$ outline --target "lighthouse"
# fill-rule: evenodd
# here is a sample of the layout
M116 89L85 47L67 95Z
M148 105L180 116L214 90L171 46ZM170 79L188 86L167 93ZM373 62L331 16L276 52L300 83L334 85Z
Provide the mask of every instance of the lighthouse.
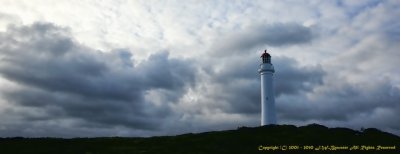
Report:
M270 54L266 52L266 49L263 54L261 56L261 62L260 67L258 71L261 76L261 126L266 125L273 124L277 124L275 108L275 103L273 87L273 78L274 68L271 62L271 58Z

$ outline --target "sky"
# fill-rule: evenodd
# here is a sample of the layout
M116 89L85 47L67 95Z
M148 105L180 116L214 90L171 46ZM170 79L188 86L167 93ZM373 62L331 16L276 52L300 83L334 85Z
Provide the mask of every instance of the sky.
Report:
M333 127L347 127L358 130L371 127L400 135L400 17L400 0L345 0L341 1L311 0L220 0L157 1L153 0L0 0L0 137L22 136L27 137L87 137L110 136L153 136L235 129L242 126L255 127L260 125L260 78L258 71L261 54L266 48L271 55L275 69L274 80L275 98L278 123L300 126L315 123Z

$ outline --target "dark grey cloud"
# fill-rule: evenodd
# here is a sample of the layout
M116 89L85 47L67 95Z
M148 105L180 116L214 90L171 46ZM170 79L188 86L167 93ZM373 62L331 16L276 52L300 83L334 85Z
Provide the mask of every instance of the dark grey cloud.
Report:
M292 99L292 101L281 99L278 104L278 112L281 119L309 122L317 122L323 124L334 126L342 125L343 126L356 128L365 127L374 127L384 129L388 131L398 130L400 126L398 123L400 119L395 115L400 112L400 105L398 102L400 98L399 88L394 86L387 80L378 80L360 85L351 84L345 81L334 83L338 85L327 84L332 88L318 92L317 97L311 100L309 99Z
M164 51L151 55L141 63L133 63L134 54L127 49L115 49L110 52L101 52L78 43L71 36L68 29L45 23L38 23L28 26L10 26L6 32L0 34L0 76L16 84L18 88L0 87L0 96L12 107L2 112L2 128L0 136L14 136L20 134L26 136L97 136L112 135L121 130L137 135L143 132L150 134L169 132L179 133L184 131L198 131L231 128L244 124L233 121L218 122L218 118L222 119L227 117L215 117L207 119L215 114L234 115L238 118L253 118L243 123L258 125L260 108L260 79L257 71L260 62L257 54L243 54L260 45L283 46L306 43L312 41L313 37L311 29L295 24L277 24L258 29L251 29L239 35L233 34L231 39L225 38L218 47L220 52L214 54L226 54L222 57L207 55L193 59L181 59L171 58L168 52ZM335 61L336 70L325 65L305 66L299 61L289 57L271 55L276 71L274 75L276 100L279 120L283 123L288 121L300 123L317 122L334 126L345 123L354 123L358 126L363 125L373 127L381 125L394 130L399 129L398 120L394 115L399 112L400 89L394 84L392 79L370 79L374 82L357 82L336 74L349 70L348 76L366 72L361 69L381 56L372 50L364 50ZM185 98L189 90L193 91L191 100ZM391 50L388 54L395 55L397 50ZM379 69L375 62L371 67ZM385 61L394 60L384 56ZM373 55L366 58L359 55ZM385 69L390 71L391 67L381 67ZM259 34L255 31L269 32ZM275 34L273 38L266 34ZM303 33L304 36L294 37ZM192 108L184 110L186 106Z
M273 24L256 26L248 27L247 29L230 34L223 37L216 42L212 48L212 53L215 55L222 55L242 53L249 53L245 51L253 51L249 49L265 45L276 47L292 45L308 43L311 42L314 37L313 31L309 28L296 23L275 23Z
M299 63L295 60L287 57L276 57L274 65L277 69L275 75L275 79L276 83L275 88L276 94L275 92L276 98L283 94L296 94L302 91L308 91L312 90L316 86L323 84L323 78L326 74L320 65L316 66L307 66L301 67Z
M70 36L68 29L59 27L48 23L36 23L30 26L12 26L5 32L0 34L0 74L5 78L22 86L23 88L1 92L3 97L10 102L22 107L36 108L45 113L43 117L27 116L23 118L28 121L36 121L72 118L83 120L96 126L106 127L121 126L136 129L154 130L160 128L159 122L161 117L171 113L166 103L176 101L183 93L185 88L194 80L196 68L186 60L170 58L168 52L162 52L152 55L145 61L134 66L131 60L132 54L124 49L119 49L106 53L100 52L78 43ZM143 98L146 92L155 89L161 89L175 92L166 98L164 105L156 107Z
M260 77L257 71L260 62L257 56L253 58L244 58L239 61L237 60L226 60L228 61L223 69L217 72L211 72L213 78L210 84L216 85L220 85L222 90L213 93L216 95L209 97L215 98L214 102L227 102L230 107L222 109L228 112L250 114L258 114L260 111ZM276 71L274 75L275 84L274 87L276 97L281 97L281 95L293 95L313 90L314 87L319 86L323 84L323 78L326 74L320 66L310 66L304 67L300 66L296 60L286 57L274 57L273 55L272 60Z

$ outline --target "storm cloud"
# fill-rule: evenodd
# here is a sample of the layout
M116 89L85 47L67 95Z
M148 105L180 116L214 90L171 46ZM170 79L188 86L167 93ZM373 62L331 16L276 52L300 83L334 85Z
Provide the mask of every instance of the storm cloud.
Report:
M261 54L266 48L272 57L272 62L275 68L274 83L278 123L301 125L317 123L333 127L348 127L358 129L362 127L374 127L400 135L399 117L400 75L398 70L400 53L399 32L400 3L396 1L318 1L204 1L194 4L190 2L158 1L60 1L55 2L41 1L1 1L0 24L0 136L39 136L74 137L97 136L139 136L170 135L183 133L234 129L240 126L260 126L260 78L258 72Z
M215 88L217 85L219 88L209 90L211 91L217 90L208 98L214 98L213 101L218 102L226 102L230 106L223 109L221 109L230 112L252 114L259 114L260 104L260 78L257 69L261 61L257 56L246 60L241 59L239 64L237 58L233 58L226 63L224 68L220 71L214 70L211 74L210 84ZM282 95L292 95L303 92L311 91L315 87L323 84L323 78L325 74L324 70L322 70L321 66L315 66L301 67L296 60L286 57L273 57L272 61L276 70L274 74L274 82L275 96L279 97ZM235 67L228 67L233 66Z
M0 34L1 43L0 48L1 53L0 74L7 79L25 88L2 91L7 100L21 106L36 108L47 115L42 118L26 116L27 120L47 120L69 118L76 118L91 123L100 125L123 126L135 129L158 129L159 118L171 113L166 103L162 107L152 106L151 102L146 101L144 97L148 91L157 89L174 90L174 95L168 95L168 101L173 102L183 93L183 89L193 82L195 70L191 64L184 60L169 58L167 51L152 55L144 62L134 65L130 59L132 55L128 52L123 50L117 50L109 53L105 53L83 46L70 37L67 29L58 27L48 23L36 23L30 26L12 26L4 33Z
M314 35L310 28L300 25L296 23L275 23L275 24L255 26L248 27L241 31L236 32L228 34L221 38L214 45L212 51L217 53L213 53L220 56L223 55L241 53L248 53L249 49L253 49L257 47L268 45L268 46L273 47L289 46L299 44L303 44L311 42L315 34Z

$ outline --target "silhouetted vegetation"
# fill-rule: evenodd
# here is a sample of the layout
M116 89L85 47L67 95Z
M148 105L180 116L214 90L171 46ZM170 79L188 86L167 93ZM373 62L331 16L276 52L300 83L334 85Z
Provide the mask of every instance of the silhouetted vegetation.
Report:
M386 153L400 153L400 137L395 135L372 128L364 129L360 131L344 128L328 128L321 125L313 124L306 126L298 127L290 125L271 125L260 127L251 128L247 127L241 127L236 130L232 130L200 133L198 134L186 134L175 136L151 137L147 138L131 137L82 138L67 139L55 138L23 138L19 137L13 138L0 138L0 154L7 154L30 153L51 154L99 154L152 153L162 154L169 153L195 154L202 153L238 153L242 154L255 153ZM396 150L362 150L361 146L368 147L387 146L389 149L395 146ZM359 146L360 149L346 150L332 150L333 146L339 147L344 146L350 147ZM279 148L275 150L265 149L275 146ZM324 150L323 146L329 148Z

